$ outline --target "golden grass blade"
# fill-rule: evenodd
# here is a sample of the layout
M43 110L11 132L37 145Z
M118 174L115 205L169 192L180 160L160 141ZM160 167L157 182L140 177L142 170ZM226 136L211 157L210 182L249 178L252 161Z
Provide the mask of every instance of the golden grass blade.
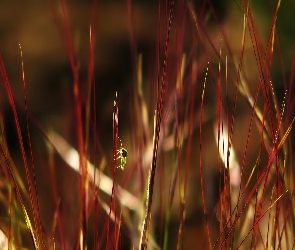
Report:
M52 143L57 151L64 160L71 168L77 172L79 172L79 156L77 151L72 147L70 145L64 138L55 132L51 131L49 137ZM113 180L107 176L99 170L94 170L94 166L87 159L87 170L89 179L92 181L95 179L95 185L102 191L111 196L112 190ZM118 198L122 205L132 210L137 211L142 211L142 204L139 199L123 188L119 184L117 187L117 191ZM94 175L95 172L95 177Z

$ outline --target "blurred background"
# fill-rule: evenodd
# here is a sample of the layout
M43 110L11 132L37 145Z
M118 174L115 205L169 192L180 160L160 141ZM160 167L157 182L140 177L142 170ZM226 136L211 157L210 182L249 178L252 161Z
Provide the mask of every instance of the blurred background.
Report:
M128 151L126 170L118 172L118 182L144 202L144 193L150 159L139 163L139 157L147 152L153 137L153 118L156 102L158 69L157 65L158 37L161 41L161 61L163 57L165 34L165 2L161 3L163 13L158 21L158 1L132 1L132 21L130 17L127 1L98 1L94 9L92 1L66 1L76 63L78 67L82 107L87 106L88 74L90 55L90 24L96 24L93 28L95 37L94 66L97 135L89 138L90 147L97 141L97 167L104 158L104 174L112 176L112 157L113 101L117 90L119 113L119 135L123 145ZM212 68L209 73L204 102L202 148L206 199L208 212L212 225L212 238L216 239L219 233L217 210L220 193L220 177L218 165L218 150L213 130L217 120L217 109L216 82L220 60L218 54L221 48L223 68L222 76L225 80L225 54L228 58L229 84L227 106L232 108L235 99L235 85L243 35L243 10L241 1L190 1L197 16L200 26L198 31L185 4L177 3L174 12L171 43L168 61L168 85L166 95L163 141L160 148L159 167L156 177L156 191L153 206L153 223L157 242L163 242L163 226L172 178L171 174L175 166L185 166L188 147L188 135L183 137L184 144L181 155L176 153L177 119L185 126L188 104L184 101L191 93L190 79L191 65L197 64L196 77L194 120L189 175L187 183L185 247L195 243L198 236L204 238L204 221L198 164L200 140L199 134L201 97L208 59ZM76 125L73 92L73 79L65 45L60 32L64 24L58 16L63 13L59 1L0 1L0 50L16 102L23 133L27 134L25 128L24 95L22 83L21 54L19 43L23 54L24 69L27 86L26 91L29 112L47 131L54 130L68 141L73 148L77 148ZM274 49L274 59L270 67L270 76L280 105L285 94L285 88L290 90L286 100L288 117L295 117L293 100L294 84L292 64L294 50L295 30L294 1L282 1L277 17L275 38L279 41ZM63 219L64 236L68 249L73 249L77 245L79 205L79 176L60 157L56 157L55 168L58 193L60 198L60 212ZM53 180L47 176L50 171L48 151L45 140L35 122L31 123L31 132L39 197L45 232L49 232L56 208L53 196ZM13 114L4 88L1 84L0 103L8 146L16 166L25 181L25 176ZM262 2L250 1L260 48L266 48L269 41L277 1ZM233 143L238 161L241 165L252 112L245 98L239 93L235 121ZM250 91L254 95L259 77L250 36L247 32L244 46L243 73L248 82ZM179 229L180 197L175 191L170 223L169 249L175 249ZM257 153L261 145L259 130L253 126L247 157L246 170L249 174L257 159ZM142 55L142 96L148 114L144 124L138 100L138 89L135 62ZM187 57L182 97L178 100L175 84L182 55ZM131 240L131 233L125 230L126 248ZM5 204L1 209L1 216L6 216ZM30 249L29 237L23 244ZM263 108L263 98L261 93L259 103ZM268 161L265 151L261 161ZM133 221L135 231L140 224ZM89 242L93 242L93 236L89 233ZM176 31L178 27L183 27L182 32ZM23 139L28 146L27 135ZM229 118L233 110L228 109ZM107 202L109 197L101 196ZM177 100L180 106L175 108Z

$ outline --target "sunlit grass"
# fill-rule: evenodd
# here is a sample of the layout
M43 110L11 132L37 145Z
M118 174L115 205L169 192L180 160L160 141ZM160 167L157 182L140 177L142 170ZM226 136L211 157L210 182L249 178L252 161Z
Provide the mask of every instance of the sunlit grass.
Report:
M103 83L98 81L96 64L108 61L100 59L102 35L98 20L106 3L94 1L89 5L87 35L87 56L80 52L82 40L73 24L75 13L69 1L49 1L48 6L60 38L71 77L67 79L69 86L62 104L68 110L66 122L40 123L30 109L29 84L25 74L27 70L25 48L19 46L20 83L11 82L6 60L0 57L1 109L0 162L1 166L0 193L1 208L0 247L11 249L181 249L294 249L294 173L293 169L294 133L292 128L294 119L294 55L290 55L294 50L285 34L281 21L287 6L280 1L269 1L264 13L256 3L240 1L226 4L226 12L221 14L211 1L200 4L189 1L162 1L146 7L152 15L146 42L151 49L142 50L139 36L141 32L140 3L127 2L123 5L111 5L119 14L117 7L125 7L121 20L126 26L124 41L128 38L130 58L126 58L131 74L114 86L109 82L109 89L101 95ZM7 108L12 114L13 129L8 126ZM15 134L17 145L11 144L9 138L10 132ZM22 100L13 91L22 88Z

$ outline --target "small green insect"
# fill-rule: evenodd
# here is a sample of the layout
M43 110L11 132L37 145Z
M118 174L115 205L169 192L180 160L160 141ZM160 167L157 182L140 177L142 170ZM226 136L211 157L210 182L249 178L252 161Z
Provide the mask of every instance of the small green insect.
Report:
M122 168L120 169L124 170L124 168L127 162L127 158L128 152L124 147L123 149L122 143L121 141L121 145L120 147L117 151L117 156L118 154L117 160L120 159L120 165L116 168Z

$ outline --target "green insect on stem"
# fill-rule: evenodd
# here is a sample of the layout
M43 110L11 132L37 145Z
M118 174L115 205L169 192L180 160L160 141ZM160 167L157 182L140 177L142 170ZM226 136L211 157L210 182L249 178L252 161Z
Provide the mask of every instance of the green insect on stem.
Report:
M122 147L122 143L120 139L121 144L120 148L117 151L117 156L118 154L117 160L120 159L120 165L116 168L122 168L120 169L124 170L124 168L127 162L127 158L128 152L125 148Z

